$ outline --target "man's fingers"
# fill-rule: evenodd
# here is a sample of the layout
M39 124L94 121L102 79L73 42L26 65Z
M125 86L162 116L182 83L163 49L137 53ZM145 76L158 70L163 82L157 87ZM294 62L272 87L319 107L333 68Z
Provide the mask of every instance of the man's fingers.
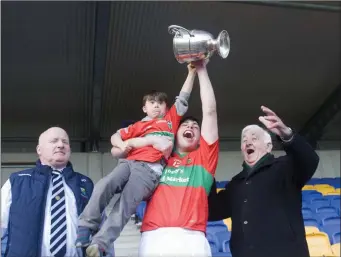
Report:
M276 116L270 115L272 116L263 116L265 120L276 122L278 121L278 117Z
M259 121L263 123L267 128L270 122L265 119L264 116L260 116L259 119Z
M263 106L261 106L261 110L268 115L277 116L272 110L267 107Z
M268 129L278 128L279 127L281 123L280 122L277 122L269 124Z

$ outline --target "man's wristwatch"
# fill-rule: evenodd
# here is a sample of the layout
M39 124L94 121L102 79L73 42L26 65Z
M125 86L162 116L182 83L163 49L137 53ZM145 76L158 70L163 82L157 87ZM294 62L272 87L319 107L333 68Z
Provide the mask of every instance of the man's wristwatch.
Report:
M294 134L291 128L289 127L287 128L290 130L290 134L287 138L281 137L280 138L283 142L287 143L291 141L293 139L294 135Z

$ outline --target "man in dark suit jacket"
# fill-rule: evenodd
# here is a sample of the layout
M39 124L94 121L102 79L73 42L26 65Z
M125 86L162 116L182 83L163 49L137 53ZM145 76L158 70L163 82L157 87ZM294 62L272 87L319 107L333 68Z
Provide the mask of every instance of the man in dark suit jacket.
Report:
M310 257L305 236L304 224L301 209L302 204L301 191L306 182L312 177L316 170L319 162L319 157L307 142L299 135L291 131L272 110L262 106L262 110L267 115L258 117L265 127L281 139L286 155L276 159L271 153L272 145L270 134L257 125L250 125L243 129L241 137L241 148L244 159L243 169L240 173L233 177L223 190L216 194L216 187L212 187L209 199L209 221L222 220L231 216L232 222L232 233L230 243L230 247L233 257L264 257L268 256L285 257Z

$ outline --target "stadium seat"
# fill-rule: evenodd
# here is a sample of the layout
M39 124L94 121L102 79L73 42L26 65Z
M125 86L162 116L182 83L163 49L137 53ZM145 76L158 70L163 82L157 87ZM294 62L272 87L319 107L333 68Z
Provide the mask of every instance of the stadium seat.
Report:
M215 233L216 238L218 239L219 245L219 251L222 252L223 250L223 245L224 245L226 241L230 241L231 233L227 231L223 231Z
M324 183L329 184L335 187L336 184L336 186L340 185L341 179L340 181L340 177L337 177L333 178L323 178L322 181L323 183L326 182Z
M306 234L306 238L309 250L310 256L333 256L333 252L332 251L330 242L327 234L323 232L316 232L312 233Z
M323 225L321 229L321 230L327 234L331 243L338 243L337 241L333 241L340 235L340 226L337 226L333 224L328 224L330 225Z
M302 208L310 208L310 203L306 200L302 200Z
M232 252L230 250L230 242L228 241L224 241L223 246L223 252L228 253Z
M333 234L332 239L333 244L341 243L340 242L340 231L338 232Z
M327 195L330 195L331 193L335 194L334 189L330 190L329 189L327 190L322 189L322 190L317 191L321 193L323 197Z
M319 207L316 209L316 213L318 214L322 213L326 213L338 215L338 212L336 208L329 206L321 206L323 207Z
M314 226L305 226L305 233L308 234L315 232L319 232L319 228Z
M336 200L340 199L340 195L327 195L322 197L328 199L331 205L333 204L331 203L335 200L338 201Z
M218 253L219 251L219 242L217 238L214 234L208 233L206 233L206 237L209 243L212 253Z
M337 190L339 190L341 186L340 179L339 181L335 181L333 184L334 188Z
M340 256L340 243L336 243L336 244L331 245L332 251L334 254L334 256Z
M336 189L322 189L318 191L320 192L324 195L322 196L331 195L338 195L338 193L334 190Z
M312 220L312 219L317 221L315 215L311 213L303 213L303 219L306 220Z
M207 227L207 233L214 234L218 233L219 232L228 232L227 227L224 223L223 221L218 221L216 222L208 222Z
M323 195L314 189L311 190L306 190L302 191L302 196L305 197L305 196L318 195L322 196Z
M230 218L225 219L223 221L224 223L227 227L228 231L231 231L232 229L232 219Z
M314 186L315 190L327 188L334 189L334 187L328 184L315 184Z
M338 192L334 191L332 192L327 192L323 195L325 196L336 195L340 195Z
M336 219L334 218L340 219L340 217L336 216L334 215L336 214L330 213L317 213L319 214L315 214L315 218L318 222L320 225L321 226L325 225L325 220L329 221L327 220L331 219Z
M314 186L312 185L306 185L301 189L304 190L315 190Z
M229 181L220 181L216 182L216 187L219 188L225 188L225 187L228 182Z
M302 212L303 216L308 215L313 215L314 212L309 208L305 207L306 208L302 208Z
M212 257L232 257L231 253L217 252L213 254Z
M318 199L324 198L323 197L322 193L315 191L302 191L302 200L307 202L310 203L311 203L312 200L317 198Z
M340 217L338 216L330 216L332 217L327 217L323 219L322 220L322 224L325 225L334 225L340 227Z
M330 204L330 200L324 197L318 198L313 198L315 197L311 198L311 201L310 201L312 205L325 206L329 206Z
M211 248L212 256L217 257L230 257L232 256L230 252L223 252L225 245L219 246L219 242L218 238L214 235L210 233L208 233L207 232L206 237L209 243ZM228 241L226 240L224 240L223 243L226 244L226 241L228 245Z
M207 226L215 226L224 225L224 224L223 220L218 220L220 221L209 221L207 222Z
M321 178L312 178L305 184L308 185L314 185L319 183L320 179Z
M319 222L315 219L311 218L309 219L304 219L304 225L307 226L313 226L319 228L320 226Z
M137 217L141 220L143 220L143 218L146 206L146 202L144 201L140 203L137 208L136 213Z
M340 197L336 198L336 197L330 200L330 206L331 206L337 209L338 211L339 216L340 214Z
M335 208L331 207L330 208L330 203L326 198L325 200L327 201L317 201L312 203L310 207L310 208L313 212L314 213L318 213L325 212L334 213L336 212L337 214L337 210ZM333 209L330 209L331 208ZM319 210L321 211L318 211ZM323 211L324 210L326 211Z

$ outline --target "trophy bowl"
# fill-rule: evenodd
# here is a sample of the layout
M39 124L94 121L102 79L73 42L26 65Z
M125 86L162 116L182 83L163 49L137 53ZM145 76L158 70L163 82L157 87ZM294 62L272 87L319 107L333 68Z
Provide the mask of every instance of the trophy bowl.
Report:
M179 63L188 63L209 58L216 52L217 52L220 57L224 59L229 55L230 49L230 39L229 35L226 30L221 31L216 39L214 39L213 35L205 31L201 30L192 30L190 31L180 26L176 25L172 25L168 27L168 32L174 35L173 42L173 49L174 55L176 59Z

